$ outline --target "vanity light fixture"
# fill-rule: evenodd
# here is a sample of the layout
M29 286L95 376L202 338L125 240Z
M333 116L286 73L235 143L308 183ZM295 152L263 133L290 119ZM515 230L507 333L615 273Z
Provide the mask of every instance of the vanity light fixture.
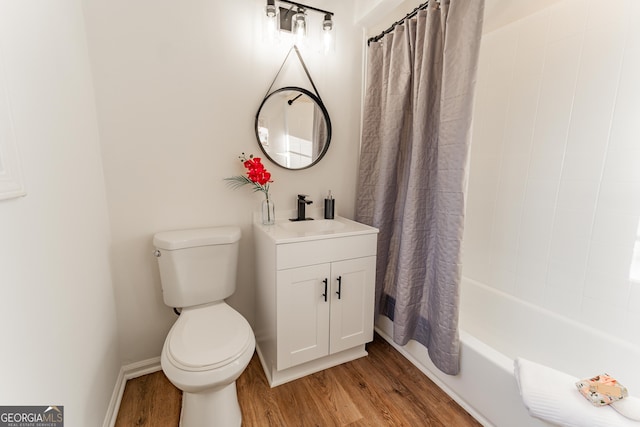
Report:
M318 21L318 28L323 29L320 33L322 39L315 44L322 45L321 50L327 53L333 50L335 37L335 33L333 17L334 13L303 4L287 0L278 0L276 1L290 6L286 7L278 7L275 0L267 0L267 4L265 10L266 19L265 23L266 37L267 41L275 41L278 37L279 32L291 33L297 45L305 45L309 36L316 33L310 32L310 25L315 26L314 20L306 14L310 11L317 12L323 15L323 19Z

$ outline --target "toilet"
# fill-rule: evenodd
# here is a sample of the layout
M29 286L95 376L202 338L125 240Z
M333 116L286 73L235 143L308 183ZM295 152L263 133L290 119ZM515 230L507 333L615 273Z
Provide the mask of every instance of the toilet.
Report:
M181 314L168 333L161 354L161 367L168 379L183 392L180 427L241 426L241 414L236 391L236 380L248 365L255 348L255 337L247 320L223 300L235 292L239 242L241 234L239 227L217 227L163 232L155 234L153 241L160 272L164 303L169 306L182 309Z

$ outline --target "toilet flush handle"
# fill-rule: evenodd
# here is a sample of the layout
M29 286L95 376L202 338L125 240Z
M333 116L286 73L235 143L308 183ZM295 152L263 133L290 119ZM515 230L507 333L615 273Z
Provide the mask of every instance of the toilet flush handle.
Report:
M157 249L155 249L153 253L153 255L157 258L159 258L161 256L161 252Z

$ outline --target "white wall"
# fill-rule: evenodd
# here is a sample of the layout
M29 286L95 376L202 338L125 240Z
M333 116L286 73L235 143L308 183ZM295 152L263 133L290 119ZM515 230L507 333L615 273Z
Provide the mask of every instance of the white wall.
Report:
M109 229L91 76L81 6L73 0L49 2L26 0L16 1L0 0L0 55L10 99L16 141L20 154L27 194L24 198L0 201L0 335L2 342L0 373L0 402L4 405L64 405L66 426L96 426L102 423L120 367L118 351L116 315L108 261Z
M185 2L146 0L132 2L124 0L84 0L92 66L97 96L97 106L108 202L113 236L112 257L123 364L160 355L163 340L176 315L163 303L156 262L152 255L152 235L158 231L183 228L237 224L242 227L238 289L229 302L252 322L254 307L254 256L250 213L260 207L261 194L253 194L248 188L230 190L222 178L244 173L238 158L241 152L260 154L254 131L255 114L289 47L272 47L262 43L261 22L265 2L261 0L214 1L200 0ZM273 176L272 192L277 209L294 209L296 193L308 194L318 208L329 188L335 195L339 214L353 217L359 137L362 35L352 24L351 2L327 0L310 3L335 12L337 39L335 55L326 57L303 51L304 59L332 118L333 136L326 158L313 168L300 171L286 171L265 160ZM294 60L288 67L299 67Z
M482 42L474 122L468 202L464 242L464 275L487 284L522 299L636 344L640 344L640 278L637 271L640 258L640 119L640 4L621 0L603 3L589 0L564 0L555 5L485 35Z

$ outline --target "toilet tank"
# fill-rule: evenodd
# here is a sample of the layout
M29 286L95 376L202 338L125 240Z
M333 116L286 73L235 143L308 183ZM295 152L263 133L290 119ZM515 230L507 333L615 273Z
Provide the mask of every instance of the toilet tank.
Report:
M172 307L188 307L223 300L235 292L239 240L241 235L240 227L222 227L194 229L161 232L154 235L153 243L156 248L156 255L159 267L164 303Z

